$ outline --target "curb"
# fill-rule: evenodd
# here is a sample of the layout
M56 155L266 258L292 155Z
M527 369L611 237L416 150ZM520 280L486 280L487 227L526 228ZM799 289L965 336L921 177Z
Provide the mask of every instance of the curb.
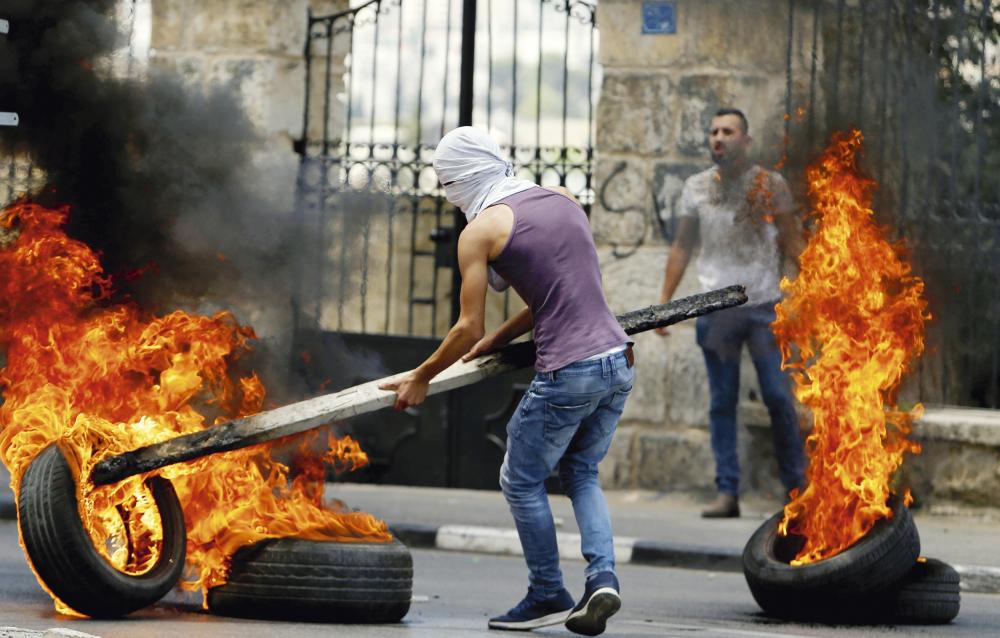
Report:
M706 546L634 539L626 537L615 537L615 559L618 564L633 564L731 572L742 572L742 551ZM403 523L390 526L390 531L405 544L412 548L435 549L504 555L523 555L516 529L451 525L436 526ZM579 553L580 534L556 532L560 558L568 560L583 560Z
M742 573L742 551L736 549L628 538L615 538L616 563ZM504 555L523 555L515 529L451 525L438 526L400 523L389 526L391 533L410 548L433 549ZM952 565L961 576L961 592L1000 594L1000 567L973 565ZM557 541L561 560L582 560L579 550L580 535L558 532Z
M94 635L70 629L60 628L52 628L45 630L34 630L8 626L0 627L0 638L101 638Z
M1000 568L974 565L967 566L957 565L952 565L960 575L960 587L962 592L979 593L1000 594Z

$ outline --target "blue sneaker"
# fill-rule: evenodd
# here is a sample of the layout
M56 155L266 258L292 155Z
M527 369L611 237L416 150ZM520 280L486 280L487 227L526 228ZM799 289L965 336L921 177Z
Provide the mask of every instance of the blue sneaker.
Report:
M487 626L491 629L528 631L532 629L564 623L574 604L574 597L564 588L555 597L544 599L539 599L530 591L523 600L505 614L490 619Z
M605 631L607 619L616 613L621 608L620 588L618 580L613 572L600 572L587 580L584 594L579 603L573 608L565 622L566 628L575 633L590 636L599 635Z

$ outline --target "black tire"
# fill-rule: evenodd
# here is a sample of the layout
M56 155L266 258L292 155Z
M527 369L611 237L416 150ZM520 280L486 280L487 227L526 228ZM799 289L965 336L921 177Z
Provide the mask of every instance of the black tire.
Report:
M785 537L778 535L777 527L783 515L781 511L766 521L750 538L743 552L744 574L754 599L768 615L781 618L833 622L865 622L873 599L882 597L898 585L911 570L919 555L920 545L918 533L908 509L894 496L889 504L893 511L893 518L879 520L867 535L836 556L807 565L793 566L789 564L805 541L804 537L792 535Z
M117 570L97 551L80 518L76 495L76 487L69 465L58 447L50 445L33 460L21 481L18 502L18 519L25 550L36 573L52 593L76 612L97 618L119 617L154 603L161 598L176 584L184 565L186 546L186 535L183 513L175 492L169 481L156 476L146 480L160 514L163 531L162 545L159 557L152 569L140 575L130 575Z
M226 584L209 589L208 608L212 613L238 617L344 623L396 623L408 613L412 595L412 558L407 547L397 540L387 543L314 541L292 538L266 540L241 549L233 555Z
M944 562L934 559L928 559L916 563L911 570L884 604L881 621L893 624L947 624L958 615L960 608L960 576L956 570Z

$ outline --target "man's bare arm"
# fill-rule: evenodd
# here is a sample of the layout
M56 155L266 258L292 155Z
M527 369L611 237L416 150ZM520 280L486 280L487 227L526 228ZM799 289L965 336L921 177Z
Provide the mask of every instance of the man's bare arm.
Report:
M496 331L480 339L466 355L462 357L463 361L467 361L495 350L529 331L533 326L533 317L529 308L525 308L505 321Z
M777 245L781 259L782 269L785 273L793 276L797 273L798 261L806 242L794 199L784 178L779 173L770 173L769 178L769 187L774 207L774 222L777 232Z
M668 254L659 303L665 303L671 300L685 272L697 239L699 226L697 218L692 216L683 216L678 219L677 233ZM669 335L667 328L658 328L654 331L663 336Z
M791 212L776 214L774 222L778 232L777 237L778 248L782 258L782 263L798 268L798 260L805 246L804 235L797 217Z
M422 403L426 396L428 386L431 379L455 362L483 337L485 330L485 298L487 286L487 260L491 239L483 225L470 225L460 236L458 246L458 258L462 279L460 295L460 316L436 351L416 369L381 385L380 389L397 391L396 410Z
M697 239L698 229L698 219L690 216L679 217L676 237L671 246L665 268L664 278L659 303L666 303L672 298L684 274Z

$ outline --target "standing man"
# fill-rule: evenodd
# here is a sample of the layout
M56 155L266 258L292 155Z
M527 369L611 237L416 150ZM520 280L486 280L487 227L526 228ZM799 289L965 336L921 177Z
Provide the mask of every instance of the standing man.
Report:
M709 144L714 166L687 179L683 188L676 236L667 259L660 303L670 301L685 271L694 246L700 241L701 247L697 265L700 284L705 291L734 284L745 285L748 304L697 318L696 335L706 361L710 394L709 419L718 493L716 500L701 513L706 518L738 517L740 513L738 499L740 472L736 441L736 417L742 345L747 345L759 379L762 395L770 416L773 442L781 480L787 492L804 485L804 461L797 414L788 376L781 370L781 354L769 325L775 320L774 306L781 296L779 285L784 261L795 262L803 246L791 196L783 177L749 162L748 151L751 141L747 119L739 109L720 109L710 123ZM662 335L668 334L664 328L656 330Z
M458 240L458 260L461 273L460 316L438 349L418 368L380 386L397 392L397 410L423 402L431 379L461 357L468 360L491 351L533 329L536 346L536 375L507 426L507 447L499 482L512 513L530 574L527 596L506 613L489 619L490 629L524 630L564 623L571 632L597 636L621 605L609 511L598 480L598 465L608 450L634 378L632 344L609 309L604 296L597 255L586 214L565 188L546 189L512 177L512 165L502 157L498 145L482 130L463 126L445 135L436 149L433 164L448 200L463 211L469 221ZM561 483L572 503L581 535L582 553L587 561L585 591L578 603L564 587L553 519L543 482L558 465ZM499 290L509 283L528 306L492 333L484 337L485 296L488 284Z

